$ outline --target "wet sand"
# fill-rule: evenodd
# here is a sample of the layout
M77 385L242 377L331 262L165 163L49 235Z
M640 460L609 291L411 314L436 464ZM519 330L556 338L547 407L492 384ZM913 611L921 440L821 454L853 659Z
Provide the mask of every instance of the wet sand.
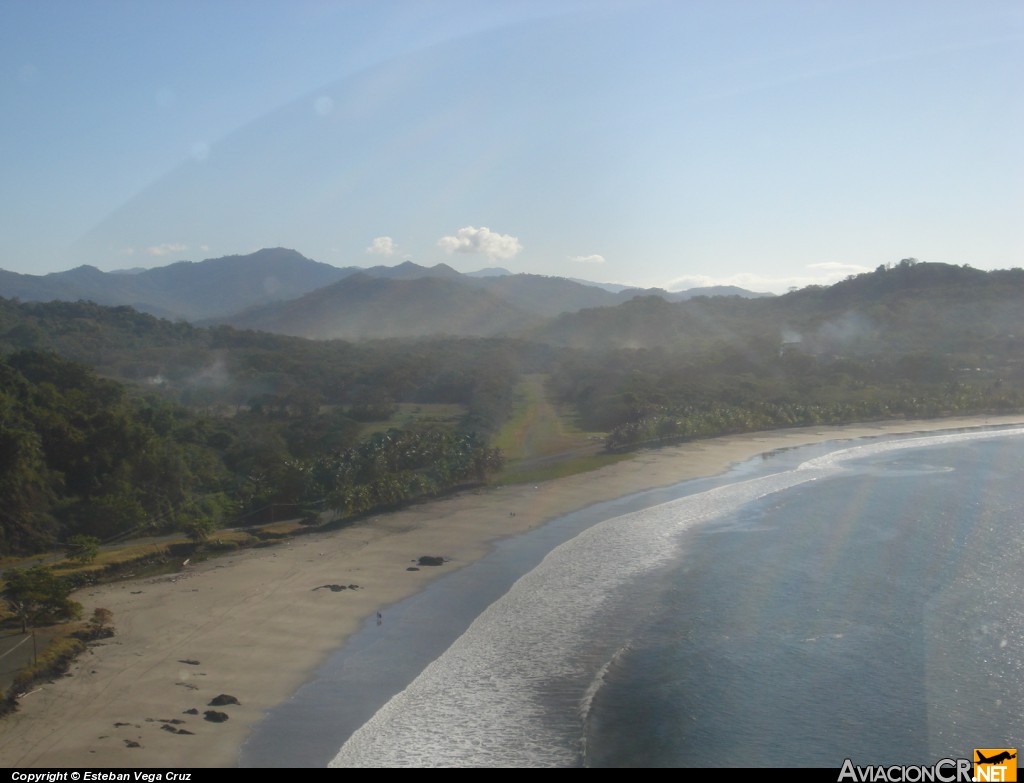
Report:
M344 640L379 610L417 592L432 579L484 556L494 540L529 530L563 514L600 502L698 477L715 475L760 453L835 439L1024 423L1019 417L980 417L794 429L723 437L638 453L635 458L589 473L532 485L484 488L372 517L336 532L303 536L274 547L250 550L190 567L177 574L86 589L74 595L89 615L96 606L112 610L117 635L94 645L72 667L70 674L23 697L18 711L0 721L0 764L9 767L230 767L237 763L240 746L267 711L287 699ZM448 561L444 567L406 571L422 555L442 556ZM235 696L240 705L208 706L219 693ZM229 719L218 724L203 719L207 709L225 713ZM325 585L346 585L346 590L332 590Z

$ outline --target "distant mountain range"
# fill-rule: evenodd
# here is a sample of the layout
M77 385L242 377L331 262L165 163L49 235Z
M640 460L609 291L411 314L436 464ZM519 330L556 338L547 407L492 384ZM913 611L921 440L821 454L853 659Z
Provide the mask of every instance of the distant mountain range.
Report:
M700 296L738 296L748 298L772 296L733 287L698 288L678 293L530 274L513 274L503 268L489 268L465 275L442 263L429 268L407 261L394 267L336 267L311 260L291 249L275 248L192 263L184 261L148 270L132 269L106 273L88 265L39 277L0 270L0 296L28 301L89 300L104 305L126 305L159 317L207 323L224 323L239 327L313 338L409 337L438 334L480 336L524 333L545 319L590 308L615 306L640 296L655 296L672 303Z
M357 270L342 269L313 261L292 250L277 248L261 250L246 256L229 256L195 263L184 261L148 270L105 273L91 266L82 266L68 271L39 276L0 271L0 295L25 301L88 300L105 305L129 305L141 311L162 317L192 320L215 318L252 306L282 299L293 298L341 279Z
M108 375L130 379L201 378L215 365L216 346L272 344L284 351L273 363L283 378L289 361L328 346L293 341L291 336L349 340L348 351L365 338L487 337L512 338L518 343L596 353L642 350L650 352L645 360L653 371L666 355L711 356L732 374L745 372L753 356L787 356L794 372L802 355L834 360L853 357L884 373L895 356L921 377L931 372L926 356L943 356L942 362L967 374L986 368L1008 382L1024 379L1024 269L983 271L949 264L901 262L827 286L810 286L776 297L697 297L675 303L650 292L622 292L633 297L621 302L617 294L570 280L532 275L463 276L442 265L429 270L409 264L348 272L346 277L291 299L256 306L213 323L234 325L239 329L203 329L200 324L174 323L134 311L83 302L16 302L0 294L0 348L6 351L28 349L53 351L103 367ZM137 277L140 273L112 274L110 278ZM361 350L384 351L392 349L362 345Z

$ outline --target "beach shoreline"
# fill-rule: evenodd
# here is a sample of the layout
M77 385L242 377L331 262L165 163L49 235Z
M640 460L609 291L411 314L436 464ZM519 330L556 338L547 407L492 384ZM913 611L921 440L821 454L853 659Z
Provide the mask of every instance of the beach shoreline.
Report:
M242 744L271 708L287 700L346 639L379 611L414 594L441 575L484 556L496 540L523 533L571 511L638 492L723 473L732 466L767 452L836 440L1024 423L1023 416L981 416L919 421L895 421L832 427L809 427L728 436L640 452L634 458L590 472L533 485L485 487L368 518L338 531L302 536L273 547L248 550L190 567L180 573L85 589L74 595L88 614L97 606L112 610L117 635L95 645L74 664L69 674L25 696L16 712L0 720L0 759L7 767L229 767L237 764ZM423 555L446 557L444 567L416 566ZM235 696L240 705L209 706L218 694ZM204 720L203 712L212 709L229 716L221 724Z

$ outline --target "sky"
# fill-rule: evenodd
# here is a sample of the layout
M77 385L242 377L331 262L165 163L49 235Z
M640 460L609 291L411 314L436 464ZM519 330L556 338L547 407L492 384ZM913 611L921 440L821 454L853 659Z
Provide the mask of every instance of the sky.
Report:
M283 246L335 267L446 263L462 272L495 266L522 272L676 289L728 283L763 292L831 282L908 257L991 269L1024 266L1024 4L1017 0L822 0L668 0L292 0L0 1L0 269L41 275L87 264L106 270L159 266Z

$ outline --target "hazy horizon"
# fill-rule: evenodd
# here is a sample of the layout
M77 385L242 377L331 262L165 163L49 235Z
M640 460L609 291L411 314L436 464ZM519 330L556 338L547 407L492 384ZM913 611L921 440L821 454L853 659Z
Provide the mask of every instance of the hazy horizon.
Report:
M1008 1L879 3L627 2L620 0L473 3L466 0L264 3L246 5L179 3L81 5L52 2L0 6L3 73L0 96L8 121L0 131L0 269L39 275L89 264L107 271L245 254L264 247L287 247L334 267L446 263L463 273L497 265L521 272L673 290L720 284L779 293L794 285L825 284L907 257L992 269L1020 266L1024 239L1018 212L1024 200L1024 171L1018 142L1024 122L1024 7Z
M189 259L176 259L154 264L149 266L123 267L111 269L103 269L91 264L84 264L69 268L43 273L37 276L41 277L52 274L61 274L86 266L106 273L131 275L180 264L198 264L208 261L214 261L232 257L243 257L252 254L246 253L193 260ZM467 269L461 274L491 276L525 274L529 275L534 274L550 277L563 277L531 272L514 272L498 265L489 265L474 269ZM353 264L342 266L335 264L328 265L337 268L353 268L365 270L380 267L394 268L407 263L417 263L410 260L389 260L382 263ZM611 280L591 279L578 276L570 278L562 278L585 284L601 286L620 286L627 288L637 287ZM316 263L327 263L310 258L295 248L261 248L259 252L263 250L280 250L293 251ZM453 270L453 267L444 260L429 264L418 264L421 268L428 269L443 265ZM669 292L680 292L696 288L712 287L696 285L685 288L674 288ZM13 271L4 269L0 266L0 271ZM19 274L37 274L31 272Z

